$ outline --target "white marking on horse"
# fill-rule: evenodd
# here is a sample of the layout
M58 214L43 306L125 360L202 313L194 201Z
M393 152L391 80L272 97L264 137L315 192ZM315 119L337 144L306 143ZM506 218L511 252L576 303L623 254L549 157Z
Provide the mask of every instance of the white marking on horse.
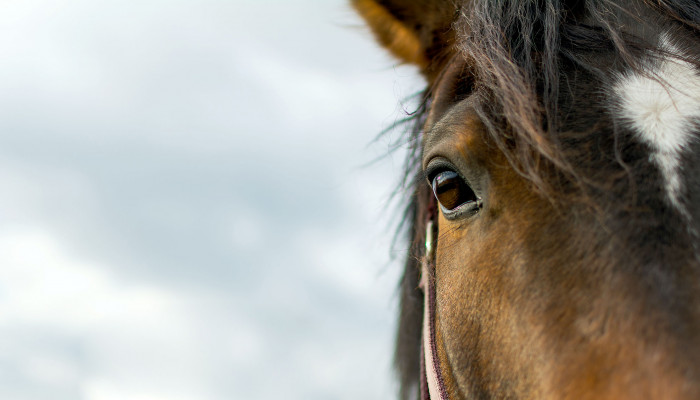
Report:
M659 168L663 176L665 189L670 203L689 219L690 215L679 199L683 188L680 173L680 156L693 138L693 131L700 120L700 76L694 66L689 62L667 56L660 56L660 59L649 59L645 74L636 72L623 75L614 87L614 93L621 99L622 118L632 126L639 139L651 147L652 151L650 158ZM673 45L665 34L660 41L660 49L664 52L682 57L682 53Z

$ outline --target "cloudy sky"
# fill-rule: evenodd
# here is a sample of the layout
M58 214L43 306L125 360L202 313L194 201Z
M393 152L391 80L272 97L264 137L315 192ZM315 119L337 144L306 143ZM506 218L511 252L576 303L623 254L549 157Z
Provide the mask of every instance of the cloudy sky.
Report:
M402 116L400 101L421 87L411 68L397 66L375 46L344 0L66 0L5 0L0 7L0 329L0 398L9 400L354 399L388 399L395 391L390 368L396 299L395 284L401 268L389 258L396 204L386 202L401 173L401 151L372 162L387 153L398 134L373 142L376 133Z

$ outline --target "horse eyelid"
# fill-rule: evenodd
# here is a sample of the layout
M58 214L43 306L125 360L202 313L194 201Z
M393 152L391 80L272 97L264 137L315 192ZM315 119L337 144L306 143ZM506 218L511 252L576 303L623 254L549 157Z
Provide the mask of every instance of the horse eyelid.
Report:
M461 176L456 167L446 160L442 158L438 158L428 162L424 172L426 178L431 186L435 177L439 174L446 171L453 171Z
M447 171L451 171L457 174L465 183L469 188L473 190L473 187L470 180L466 179L464 175L459 168L455 167L452 163L441 157L439 157L428 162L424 172L425 177L427 178L428 184L432 186L434 178L441 173Z

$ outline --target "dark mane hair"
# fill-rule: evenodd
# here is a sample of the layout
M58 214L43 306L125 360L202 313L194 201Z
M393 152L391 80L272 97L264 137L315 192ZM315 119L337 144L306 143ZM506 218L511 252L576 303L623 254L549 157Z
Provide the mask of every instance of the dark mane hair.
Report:
M599 82L606 82L606 75L601 67L618 71L624 68L645 72L640 60L646 55L661 55L657 44L651 39L631 32L630 25L648 18L663 20L666 28L686 31L692 36L700 35L700 3L696 0L641 0L621 3L609 0L527 1L485 0L455 0L458 10L452 26L456 34L456 49L458 56L466 60L475 82L473 90L478 96L476 108L491 137L516 171L532 183L533 189L545 194L562 191L560 185L566 185L577 194L601 183L572 167L578 164L575 150L562 145L563 138L567 136L567 113L572 94L564 70L591 76ZM412 120L415 125L407 141L412 146L406 166L406 173L412 185L412 197L405 214L410 247L400 285L401 299L395 362L401 385L400 399L416 398L419 384L420 346L423 294L418 288L420 263L424 249L425 216L431 192L420 169L421 132L430 103L433 87L428 87L424 95L424 101ZM601 54L611 60L606 63L600 63ZM699 60L682 59L697 65Z

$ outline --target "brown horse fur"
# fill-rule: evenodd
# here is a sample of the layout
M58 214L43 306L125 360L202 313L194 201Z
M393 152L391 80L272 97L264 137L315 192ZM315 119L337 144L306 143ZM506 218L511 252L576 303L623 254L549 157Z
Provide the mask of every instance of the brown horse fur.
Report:
M644 143L619 113L621 106L610 93L617 81L631 72L665 83L647 65L670 59L697 67L700 56L700 4L695 0L526 0L353 0L353 5L366 20L380 43L404 62L416 64L427 80L426 113L420 116L419 163L425 169L438 159L445 160L466 179L485 206L470 218L449 218L439 213L436 264L438 353L450 399L700 399L700 238L700 150L698 121L693 121L693 139L684 147L679 172L683 186L675 208L664 195L664 171L657 166L649 144ZM431 188L419 170L410 211L412 245L402 283L402 303L396 352L402 399L416 398L418 392L422 295L417 286ZM683 52L672 52L660 45L664 36Z

